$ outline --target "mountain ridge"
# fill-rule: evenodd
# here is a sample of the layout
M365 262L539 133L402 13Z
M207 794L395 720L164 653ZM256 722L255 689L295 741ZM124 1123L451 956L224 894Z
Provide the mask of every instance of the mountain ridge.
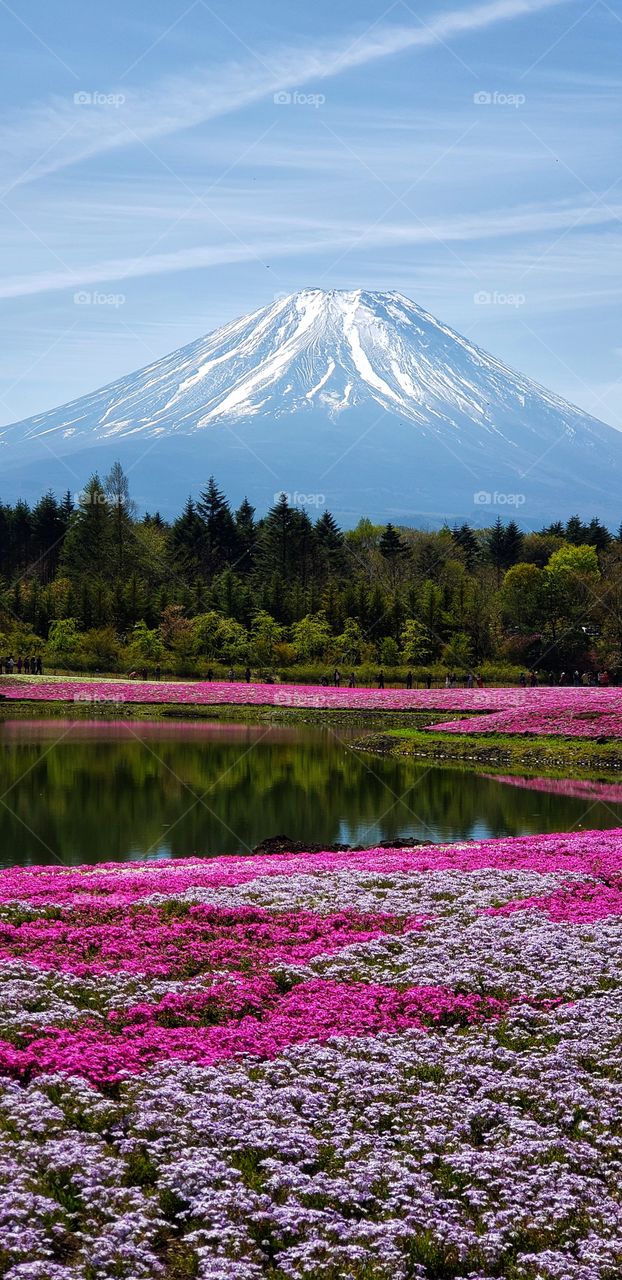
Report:
M0 429L0 465L11 489L21 476L32 484L44 460L50 472L92 464L100 452L102 469L113 455L137 470L142 504L170 508L170 487L194 490L197 465L202 477L213 471L234 490L256 492L257 482L266 502L278 491L310 493L350 519L367 512L365 505L372 497L376 515L435 516L441 511L469 517L479 506L521 507L523 516L562 515L580 508L583 514L620 515L612 486L622 480L622 435L498 360L396 291L303 289L231 322L139 370L60 407Z

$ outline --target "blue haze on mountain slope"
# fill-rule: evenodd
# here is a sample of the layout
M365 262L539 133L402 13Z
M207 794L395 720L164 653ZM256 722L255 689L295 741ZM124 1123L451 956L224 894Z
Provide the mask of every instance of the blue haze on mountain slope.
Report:
M78 493L93 471L105 472L117 457L129 472L132 490L140 508L174 516L190 493L196 495L211 473L235 504L246 494L262 513L282 490L317 514L327 506L346 527L365 514L378 521L433 524L462 517L479 524L514 515L529 526L574 513L597 516L616 527L622 518L622 434L504 365L398 293L304 289L229 324L142 369L64 406L0 429L0 498L35 500L47 488Z

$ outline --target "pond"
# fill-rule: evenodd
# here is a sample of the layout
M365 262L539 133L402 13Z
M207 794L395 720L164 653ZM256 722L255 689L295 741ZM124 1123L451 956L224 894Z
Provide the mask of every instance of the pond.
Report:
M0 860L3 865L62 862L71 863L244 852L268 837L281 834L312 843L369 845L409 837L432 842L622 825L622 783L603 784L503 778L359 753L350 746L355 734L341 729L178 721L167 722L56 720L10 720L0 724Z

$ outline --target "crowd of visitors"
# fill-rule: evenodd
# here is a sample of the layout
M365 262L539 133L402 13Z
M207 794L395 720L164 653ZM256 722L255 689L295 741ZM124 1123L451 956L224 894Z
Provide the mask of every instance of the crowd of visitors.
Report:
M7 674L9 675L18 674L43 675L42 657L28 656L24 657L20 655L16 659L11 655L3 657L0 657L0 674Z
M572 673L562 672L559 676L549 673L540 673L535 671L521 672L517 683L523 688L545 686L607 686L611 683L608 671L594 672L590 671L580 672L576 670ZM485 687L485 680L481 673L471 671L459 674L449 672L444 677L435 677L428 673L416 682L412 671L408 670L403 680L392 679L391 683L395 685L403 683L406 689L411 690L419 683L428 689L442 682L445 688L452 689L460 686L481 689ZM351 671L346 679L339 668L335 668L331 675L323 675L320 680L321 686L340 688L344 684L351 689L356 688L358 683L355 671ZM240 679L250 683L253 677L248 666L243 673L238 674L234 669L230 669L227 675L227 681L234 682ZM274 683L277 678L271 673L258 672L254 678L262 682ZM385 689L385 672L381 668L373 680L379 689ZM215 673L210 669L207 673L207 680L212 682Z
M563 672L558 675L533 671L521 672L518 682L521 688L544 686L591 686L608 687L612 681L607 670L575 672ZM421 684L429 690L433 684L444 683L445 688L451 689L461 686L468 688L484 688L485 682L481 674L469 671L458 675L450 671L443 677L435 678L429 672L421 678ZM41 656L9 656L0 657L0 674L15 675L43 675L43 666ZM129 671L128 678L147 680L152 678L158 681L162 678L161 668L157 665L152 673L145 668ZM243 681L250 685L253 679L253 671L248 666L239 673L230 667L226 677L229 682ZM341 687L344 678L339 668L335 668L332 674L322 676L320 682L323 687ZM272 672L256 672L255 679L263 683L275 683L277 679ZM409 690L416 686L413 672L409 669L403 679L404 687ZM385 673L381 668L374 679L378 689L385 689ZM347 688L357 688L357 674L352 670L347 678ZM223 678L209 667L204 678L209 682ZM394 685L403 682L394 680Z
M580 672L575 669L574 673L561 672L557 678L545 679L541 683L548 684L556 684L561 687L567 686L578 687L598 686L603 687L609 686L610 680L608 671L588 671ZM539 682L536 673L530 673L529 677L525 672L520 674L519 683L522 687L537 686Z

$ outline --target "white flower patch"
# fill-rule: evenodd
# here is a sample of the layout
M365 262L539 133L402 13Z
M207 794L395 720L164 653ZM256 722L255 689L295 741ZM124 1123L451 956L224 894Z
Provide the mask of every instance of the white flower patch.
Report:
M450 870L422 872L393 872L384 875L368 871L345 870L304 874L260 876L253 880L233 887L190 889L178 896L180 900L231 907L254 906L277 911L305 910L325 914L345 910L386 913L393 915L439 915L464 916L525 897L553 892L570 879L585 880L585 876L527 871L501 870L492 868L469 872Z
M543 912L531 909L506 915L480 915L456 925L455 919L430 920L422 930L354 944L332 956L319 956L305 965L305 972L339 981L388 982L402 986L432 985L512 997L562 997L569 1000L597 989L622 987L622 930L619 917L613 916L585 925L552 922Z

